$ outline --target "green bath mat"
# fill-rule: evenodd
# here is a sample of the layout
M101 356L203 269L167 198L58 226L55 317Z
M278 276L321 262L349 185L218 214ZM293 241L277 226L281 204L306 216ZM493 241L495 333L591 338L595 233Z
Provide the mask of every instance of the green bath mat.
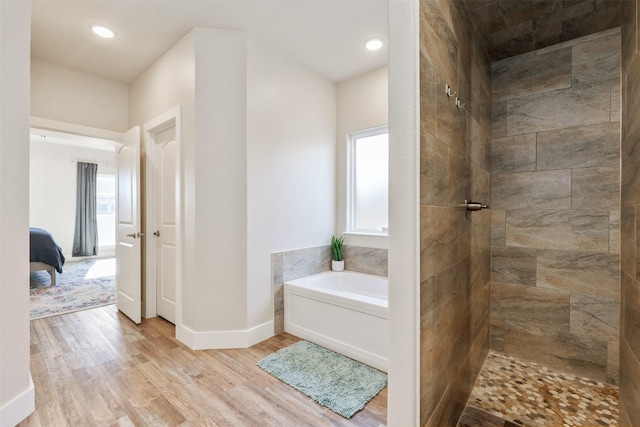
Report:
M267 356L258 362L258 366L299 391L313 399L320 404L345 417L350 418L387 385L387 375L375 369L329 350L306 341L301 341Z

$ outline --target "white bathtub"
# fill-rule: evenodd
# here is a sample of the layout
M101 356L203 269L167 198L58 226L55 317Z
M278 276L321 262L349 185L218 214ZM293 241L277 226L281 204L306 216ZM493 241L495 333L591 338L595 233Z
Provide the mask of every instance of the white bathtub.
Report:
M329 271L290 281L284 283L284 319L286 332L325 347L386 372L388 367L388 280L382 277L348 271L338 272Z

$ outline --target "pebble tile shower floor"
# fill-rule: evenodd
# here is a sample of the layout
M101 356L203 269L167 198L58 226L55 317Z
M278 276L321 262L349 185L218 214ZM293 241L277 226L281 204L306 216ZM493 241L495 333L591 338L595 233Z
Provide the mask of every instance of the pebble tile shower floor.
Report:
M460 427L477 426L617 426L619 417L618 411L619 395L618 388L592 380L554 371L535 363L527 362L499 353L490 351L485 362L467 403L467 407L459 423Z

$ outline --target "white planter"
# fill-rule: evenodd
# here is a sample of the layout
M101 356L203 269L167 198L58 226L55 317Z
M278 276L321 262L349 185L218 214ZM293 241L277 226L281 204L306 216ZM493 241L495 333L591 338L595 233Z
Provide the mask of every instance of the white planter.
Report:
M333 260L332 261L332 270L338 272L343 271L344 269L344 260L339 261Z

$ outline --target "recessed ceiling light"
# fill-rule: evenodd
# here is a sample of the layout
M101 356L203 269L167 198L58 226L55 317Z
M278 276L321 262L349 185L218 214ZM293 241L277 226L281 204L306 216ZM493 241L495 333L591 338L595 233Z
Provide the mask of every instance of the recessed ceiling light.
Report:
M374 38L370 38L366 40L364 44L366 49L371 51L375 51L380 49L383 45L385 41L381 38L376 37Z
M98 25L94 25L91 27L93 32L97 35L104 38L112 38L116 35L113 31L106 27Z

